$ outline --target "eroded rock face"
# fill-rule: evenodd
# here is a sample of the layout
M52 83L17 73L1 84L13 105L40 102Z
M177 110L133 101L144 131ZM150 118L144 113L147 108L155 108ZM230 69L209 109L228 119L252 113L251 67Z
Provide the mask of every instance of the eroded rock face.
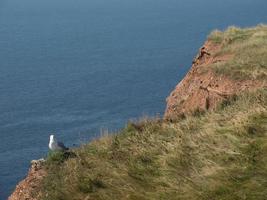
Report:
M31 162L31 166L28 173L27 177L18 184L15 189L11 196L7 199L10 200L38 200L40 196L41 195L35 192L39 190L36 188L40 187L40 183L43 178L45 175L45 171L43 166L45 161L44 159L40 159L38 160L34 160Z
M259 88L266 87L265 81L249 80L233 80L225 76L216 74L212 71L211 66L212 64L220 62L225 62L233 57L233 55L228 55L216 56L216 52L222 47L220 45L216 45L208 41L207 41L201 49L196 57L190 70L184 78L176 87L167 99L167 106L165 112L164 118L168 120L172 120L196 111L207 110L214 109L219 103L228 98L245 90L251 90Z

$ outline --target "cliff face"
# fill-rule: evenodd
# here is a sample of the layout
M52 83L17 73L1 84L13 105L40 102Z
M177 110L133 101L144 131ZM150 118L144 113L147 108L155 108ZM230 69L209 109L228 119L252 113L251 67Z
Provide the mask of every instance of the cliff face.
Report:
M215 73L211 66L215 64L217 65L222 63L226 63L228 60L233 59L234 55L230 54L216 55L222 49L222 45L207 41L200 50L193 62L193 64L190 70L184 78L176 87L171 93L167 100L167 105L165 113L164 118L170 120L181 117L187 114L207 110L211 110L217 107L219 103L231 97L247 90L248 91L260 88L266 87L266 80L244 79L232 79L225 75L220 75Z
M9 200L38 200L40 196L41 195L35 192L39 190L36 188L40 187L40 183L42 179L45 175L46 174L44 168L43 170L43 166L44 160L42 159L38 160L34 160L31 162L31 166L28 173L27 177L23 180L17 185L15 190L12 194L8 199Z

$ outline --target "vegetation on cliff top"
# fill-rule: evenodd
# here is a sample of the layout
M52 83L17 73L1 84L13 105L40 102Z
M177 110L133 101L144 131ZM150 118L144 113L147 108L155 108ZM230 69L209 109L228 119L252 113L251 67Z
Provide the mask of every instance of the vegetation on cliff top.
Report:
M255 91L246 92L222 102L216 110L202 113L196 111L192 116L188 116L172 122L162 120L158 118L152 119L145 119L132 123L128 123L126 127L116 134L107 135L72 151L77 155L69 157L59 152L49 155L46 164L47 175L43 180L41 192L44 200L78 200L82 199L93 200L127 199L132 200L179 199L205 200L209 199L218 200L237 200L241 199L260 200L266 200L267 194L267 90L263 88ZM260 26L250 29L229 28L226 32L214 32L209 36L210 40L222 46L221 50L217 55L228 54L234 55L233 59L222 64L213 66L217 73L222 73L235 78L263 79L266 75L266 63L267 52L266 43L267 27ZM255 49L250 51L250 47ZM245 59L246 55L250 56Z
M52 200L62 199L66 200L85 199L134 199L139 200L144 199L215 199L232 199L266 199L267 193L267 99L267 90L260 90L253 93L244 94L222 104L218 110L200 115L188 117L178 122L164 122L158 119L150 120L142 120L136 123L130 123L117 135L104 137L80 148L75 150L77 157L65 159L61 153L50 156L47 163L48 176L43 181L43 199Z
M228 28L225 32L217 31L219 30L214 31L209 35L208 39L213 42L221 46L220 51L216 52L216 56L225 55L232 55L231 59L225 62L222 62L215 64L212 66L218 74L224 74L235 79L267 79L267 25L260 25L255 27L242 29L241 28L233 27Z

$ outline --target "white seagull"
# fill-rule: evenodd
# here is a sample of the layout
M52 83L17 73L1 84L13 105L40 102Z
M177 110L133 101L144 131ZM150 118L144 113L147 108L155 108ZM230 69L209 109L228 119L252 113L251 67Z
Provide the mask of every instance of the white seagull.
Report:
M50 150L55 151L59 150L62 151L68 150L67 146L66 148L65 145L61 142L57 142L54 136L55 135L50 135L49 148Z

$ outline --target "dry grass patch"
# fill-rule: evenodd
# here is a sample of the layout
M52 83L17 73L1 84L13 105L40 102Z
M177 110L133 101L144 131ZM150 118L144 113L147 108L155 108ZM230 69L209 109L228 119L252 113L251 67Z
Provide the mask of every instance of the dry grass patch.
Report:
M238 199L251 199L264 200L267 195L266 189L267 185L267 126L267 91L260 90L253 93L247 93L235 98L215 111L189 117L173 123L163 121L158 119L145 120L134 123L130 123L119 133L102 138L74 150L76 157L65 159L53 159L49 156L47 166L48 176L44 179L42 191L44 200L68 200L89 199L100 200L121 199L125 200L184 199L223 199L227 200Z
M235 79L259 79L263 80L267 78L267 25L259 25L253 28L247 28L243 29L235 27L229 27L226 31L222 32L217 30L212 32L209 36L208 39L213 42L222 46L219 52L217 51L215 56L224 55L234 55L231 59L225 62L221 62L212 65L216 73L226 75Z

